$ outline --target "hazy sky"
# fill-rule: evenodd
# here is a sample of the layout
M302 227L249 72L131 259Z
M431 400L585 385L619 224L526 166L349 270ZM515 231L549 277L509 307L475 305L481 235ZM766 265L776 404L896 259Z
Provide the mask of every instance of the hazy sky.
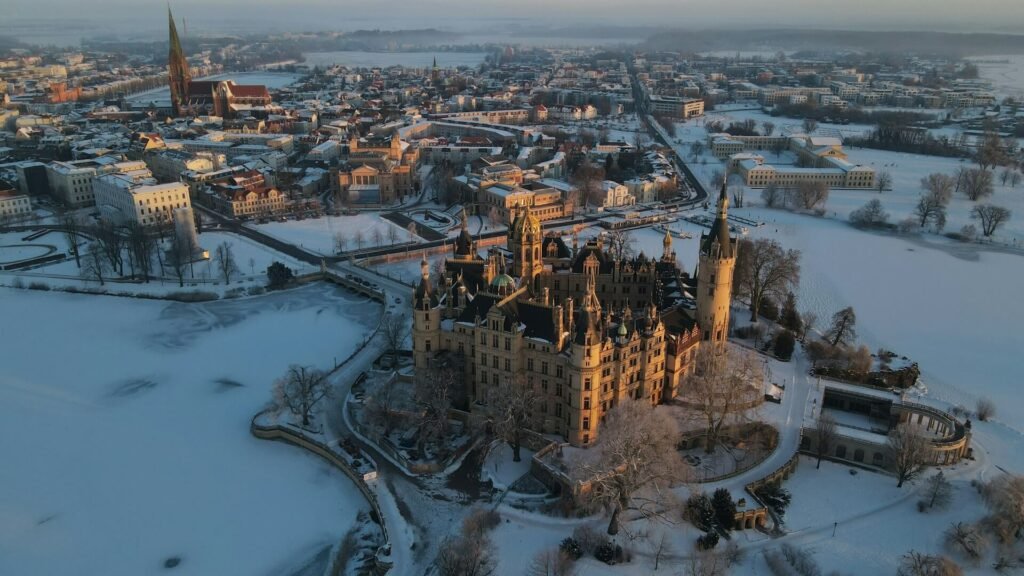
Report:
M1024 0L510 0L176 0L171 3L177 17L184 16L195 30L237 30L240 24L266 30L292 30L378 28L388 29L433 26L455 30L490 19L532 25L607 24L612 25L650 25L690 28L717 27L806 27L844 29L929 29L1014 32L1024 32ZM111 31L141 32L163 28L164 0L3 0L0 10L0 33L25 24L62 24L106 34Z

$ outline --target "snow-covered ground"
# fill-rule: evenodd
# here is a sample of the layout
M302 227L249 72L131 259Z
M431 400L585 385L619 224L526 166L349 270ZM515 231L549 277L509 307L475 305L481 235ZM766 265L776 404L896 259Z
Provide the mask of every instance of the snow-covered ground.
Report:
M995 94L999 100L1008 97L1014 98L1019 102L1024 100L1024 55L990 55L971 59L977 60L979 76L983 79L992 83Z
M332 357L346 358L376 319L380 307L329 285L319 284L255 298L199 304L184 304L79 295L2 290L0 312L6 327L0 390L0 462L0 574L150 574L162 572L165 560L177 556L187 574L289 574L338 540L368 506L348 479L319 459L286 444L257 440L249 434L249 420L269 400L272 381L292 363L330 367Z
M932 397L973 407L976 397L990 396L1011 424L1024 410L1024 400L1018 392L1019 351L1024 349L1024 336L1019 327L1024 324L1024 307L1019 303L1024 285L1024 261L1020 255L989 252L937 237L916 238L859 231L840 221L757 208L735 210L731 212L766 221L766 226L751 230L751 236L775 237L784 247L802 250L802 274L798 297L798 307L818 313L819 325L826 323L834 312L848 305L856 309L859 338L873 350L883 346L920 362L922 378ZM1024 473L1024 457L1001 465Z
M299 221L273 222L262 224L248 224L254 229L284 241L298 245L303 248L325 255L335 255L335 236L341 233L346 239L346 251L358 249L357 234L362 237L362 248L377 247L375 233L379 233L381 246L390 246L389 230L394 230L395 243L418 242L421 238L410 233L401 227L383 218L376 212L367 212L349 216L327 216Z

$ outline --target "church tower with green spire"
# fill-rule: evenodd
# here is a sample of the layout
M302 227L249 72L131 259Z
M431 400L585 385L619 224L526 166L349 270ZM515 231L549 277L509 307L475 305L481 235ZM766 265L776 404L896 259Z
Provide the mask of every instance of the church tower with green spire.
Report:
M186 102L191 77L188 64L181 46L172 13L168 4L169 32L169 47L168 66L169 84L173 111L176 116L180 116L187 107Z

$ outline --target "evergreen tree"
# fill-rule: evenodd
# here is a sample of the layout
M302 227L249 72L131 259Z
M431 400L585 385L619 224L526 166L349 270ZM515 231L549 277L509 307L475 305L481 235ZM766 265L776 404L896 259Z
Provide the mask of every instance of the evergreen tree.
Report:
M715 515L716 522L721 529L728 531L734 527L737 508L727 488L719 488L712 494L712 505Z
M796 304L795 296L793 292L789 292L786 297L780 314L779 323L784 327L795 334L801 334L803 330L803 321L797 309Z

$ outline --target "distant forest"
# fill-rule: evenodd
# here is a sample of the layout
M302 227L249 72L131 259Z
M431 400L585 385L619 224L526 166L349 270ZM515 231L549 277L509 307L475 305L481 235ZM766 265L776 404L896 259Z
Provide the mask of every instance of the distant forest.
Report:
M907 52L953 56L966 56L986 54L1011 54L1024 53L1024 35L973 33L956 33L921 31L876 31L812 30L696 30L673 30L655 34L642 44L643 49L688 52L720 51L785 50L811 51L816 50L862 50L874 52Z

